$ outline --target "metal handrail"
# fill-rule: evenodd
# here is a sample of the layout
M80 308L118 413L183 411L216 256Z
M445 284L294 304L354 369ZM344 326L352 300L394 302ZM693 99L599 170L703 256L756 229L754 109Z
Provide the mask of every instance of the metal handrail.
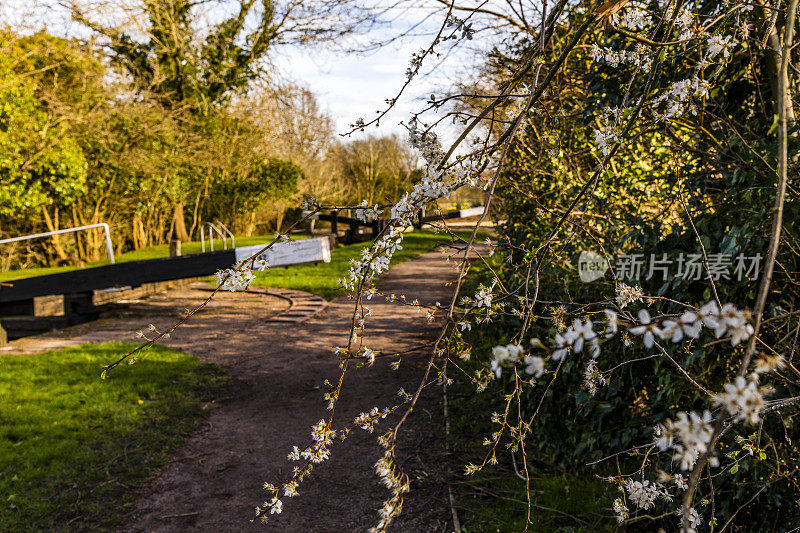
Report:
M107 223L100 223L47 232L28 235L0 240L0 244L28 240L55 235L62 234L95 228L102 227L105 233L105 242L107 250L107 255L110 263L114 264L115 262L109 227Z
M225 225L218 221L216 222L206 222L200 225L201 248L202 252L205 252L205 235L204 228L209 227L209 234L210 250L214 252L213 232L217 232L223 241L223 249L227 249L227 239L225 233L227 233L231 238L232 244L232 248L235 248L235 238L233 234Z
M205 243L204 228L207 226L209 229L209 235L210 249L214 252L213 233L215 230L224 239L224 236L218 228L211 222L207 222L202 224L200 228L201 244L201 251L204 252L206 251L205 247ZM225 239L222 244L225 246Z
M221 228L230 236L232 243L232 248L235 248L235 237L233 233L221 222L220 221L216 221L217 226ZM225 243L224 236L223 238L223 243Z

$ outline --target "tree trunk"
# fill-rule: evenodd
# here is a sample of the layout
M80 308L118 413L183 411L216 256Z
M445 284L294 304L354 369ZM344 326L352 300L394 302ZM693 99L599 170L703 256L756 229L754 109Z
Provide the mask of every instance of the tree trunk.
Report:
M138 214L134 214L132 223L133 227L133 237L134 249L139 249L148 246L149 243L147 234L140 216Z
M792 99L781 92L789 92L790 86L788 78L788 71L782 71L780 67L782 52L781 36L775 22L778 13L772 14L762 7L759 7L761 15L770 26L770 30L767 36L766 43L765 57L768 74L768 78L773 98L773 111L776 117L781 115L780 103L783 101L787 123L791 126L796 120ZM784 28L784 32L788 29Z
M280 234L283 224L285 209L282 202L278 202L277 216L276 225L276 232Z
M81 234L77 231L75 234L75 245L79 259L86 261L90 259L88 255L88 248L90 247L89 240L91 238L91 234ZM78 227L84 225L84 221L78 217L77 211L73 205L72 210L73 227Z
M55 231L59 230L59 213L57 208L55 209L54 216L55 220L51 219L46 207L42 206L42 210L48 231ZM60 235L52 235L53 247L59 259L64 260L69 259L61 244L60 239Z
M179 202L174 207L174 237L185 243L191 241L186 228L184 216L184 208L183 204Z

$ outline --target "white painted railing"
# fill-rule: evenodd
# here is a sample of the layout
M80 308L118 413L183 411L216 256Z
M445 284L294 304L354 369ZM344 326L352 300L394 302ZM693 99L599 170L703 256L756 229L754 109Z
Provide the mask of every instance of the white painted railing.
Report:
M22 241L62 234L84 230L102 227L105 233L105 242L107 250L108 259L111 264L115 263L112 243L110 237L109 225L105 223L97 223L99 224L94 224L60 230L9 238L0 240L0 244Z
M209 227L209 234L210 250L214 251L213 234L215 230L219 234L223 241L223 249L227 249L227 242L226 233L231 239L232 243L231 247L235 249L235 236L225 225L220 222L207 222L200 225L201 248L202 252L205 252L205 241L204 228Z

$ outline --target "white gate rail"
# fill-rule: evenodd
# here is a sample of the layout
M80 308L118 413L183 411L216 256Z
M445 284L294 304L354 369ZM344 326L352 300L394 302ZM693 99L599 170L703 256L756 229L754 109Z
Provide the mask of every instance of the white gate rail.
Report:
M105 223L97 223L99 224L94 224L60 230L9 238L0 240L0 244L4 244L8 243L34 239L84 230L102 227L104 229L105 237L105 242L107 250L108 259L111 264L115 263L112 243L110 237L109 225Z
M226 234L231 237L232 244L232 248L235 248L235 236L225 225L220 222L206 222L200 225L201 251L206 252L205 245L204 227L208 227L209 231L209 239L211 251L214 251L213 233L216 231L220 236L223 241L223 249L227 249L227 243Z

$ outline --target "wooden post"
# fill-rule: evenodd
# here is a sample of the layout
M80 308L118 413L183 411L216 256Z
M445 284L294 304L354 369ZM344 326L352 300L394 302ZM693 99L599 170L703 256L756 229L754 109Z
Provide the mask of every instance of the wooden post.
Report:
M418 230L422 229L424 212L423 213L423 209L419 209L417 215L417 223L413 226Z
M174 257L181 256L181 240L174 239L170 241L169 250L169 256Z
M338 235L338 210L332 208L331 213L331 233L334 235Z
M8 339L7 334L5 330L2 325L1 323L0 326L0 346L4 346L8 344Z
M88 321L97 319L101 309L94 306L93 299L93 291L85 291L83 292L64 294L64 314L70 325L79 324Z

